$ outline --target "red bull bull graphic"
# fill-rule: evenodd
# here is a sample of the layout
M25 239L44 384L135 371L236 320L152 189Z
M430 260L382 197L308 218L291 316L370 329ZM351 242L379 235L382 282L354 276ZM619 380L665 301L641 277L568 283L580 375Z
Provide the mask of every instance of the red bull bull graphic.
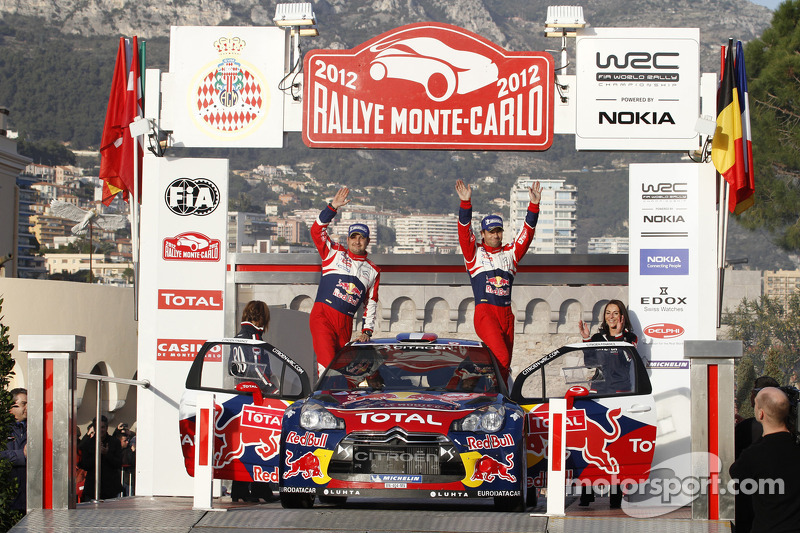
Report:
M308 452L294 460L294 454L288 449L286 453L285 463L287 468L282 475L285 480L296 476L300 476L307 481L313 477L324 477L320 468L320 459L312 452Z
M485 455L476 462L475 469L471 478L473 480L480 480L488 482L493 482L497 478L511 482L516 482L517 478L511 473L514 466L514 454L510 453L505 456L505 461L500 461L490 456Z
M241 405L244 397L237 397L222 404L215 404L214 413L214 448L213 461L215 478L245 481L278 481L278 459L281 419L286 403L280 400L266 400L275 406ZM181 441L186 468L189 475L194 475L195 417L180 420Z

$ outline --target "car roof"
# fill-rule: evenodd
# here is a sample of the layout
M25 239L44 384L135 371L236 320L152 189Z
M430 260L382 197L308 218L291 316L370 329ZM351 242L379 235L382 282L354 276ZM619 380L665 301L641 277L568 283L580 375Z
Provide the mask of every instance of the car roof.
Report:
M448 338L441 338L437 335L433 333L400 333L394 337L380 338L374 338L366 342L354 342L350 344L356 346L381 344L384 345L408 344L431 345L441 345L478 347L483 346L483 342L472 340Z

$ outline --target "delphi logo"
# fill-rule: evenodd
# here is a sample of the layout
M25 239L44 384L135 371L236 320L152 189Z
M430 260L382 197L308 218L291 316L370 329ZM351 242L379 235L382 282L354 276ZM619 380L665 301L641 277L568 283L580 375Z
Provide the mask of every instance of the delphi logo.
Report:
M221 194L214 181L204 178L177 178L167 187L165 193L165 202L170 211L180 216L188 216L192 215L203 216L211 214L219 206Z
M652 338L667 339L675 338L681 336L685 331L683 327L677 324L665 323L657 323L646 326L643 330L645 335Z

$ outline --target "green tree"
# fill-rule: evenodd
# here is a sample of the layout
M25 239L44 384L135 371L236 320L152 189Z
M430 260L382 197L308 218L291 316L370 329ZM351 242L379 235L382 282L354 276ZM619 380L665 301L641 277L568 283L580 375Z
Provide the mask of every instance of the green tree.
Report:
M800 220L797 215L797 207L800 203L800 56L797 52L800 48L800 0L791 0L782 3L774 14L771 27L765 30L761 38L752 41L745 47L745 60L748 72L756 188L754 206L741 215L741 223L749 228L766 228L775 235L776 243L787 249L800 250Z
M800 292L790 296L786 308L778 300L765 296L758 300L743 299L736 310L726 312L723 322L731 327L726 337L743 341L743 356L736 364L736 378L737 386L736 401L740 414L747 417L752 415L751 407L748 400L753 381L758 376L767 375L776 379L779 383L787 384L793 369L800 359L797 351L800 346Z
M9 327L3 324L2 305L4 300L0 297L0 451L5 449L8 441L9 431L13 418L9 411L12 401L8 387L13 371L14 362L11 356L11 352L14 346L9 339ZM11 465L7 460L0 460L0 531L4 532L9 530L22 517L21 512L10 510L10 503L15 498L17 491L17 482L10 477Z

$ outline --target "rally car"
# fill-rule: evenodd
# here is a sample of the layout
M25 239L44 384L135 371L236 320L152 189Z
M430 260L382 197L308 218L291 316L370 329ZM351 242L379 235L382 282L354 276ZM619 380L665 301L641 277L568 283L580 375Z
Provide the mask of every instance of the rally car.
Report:
M428 332L350 344L337 354L312 393L307 373L298 363L268 343L246 339L227 339L207 342L197 355L187 378L187 390L181 402L180 432L187 473L194 474L195 397L199 390L215 393L214 473L217 478L280 484L280 500L285 507L311 507L316 496L329 503L343 503L349 497L493 498L497 508L521 511L535 500L536 489L546 486L548 451L547 430L549 398L568 397L566 459L569 480L603 484L637 483L647 479L655 444L656 414L648 375L634 346L624 343L584 343L566 346L547 354L518 374L511 394L499 376L497 364L487 347L481 342L438 338Z
M348 345L337 354L309 398L293 403L284 414L281 442L280 496L283 507L310 507L317 495L324 501L342 502L350 496L424 498L493 498L496 508L520 511L525 509L526 487L525 417L521 407L510 400L493 354L480 342L438 338L433 334L407 334L392 338Z

